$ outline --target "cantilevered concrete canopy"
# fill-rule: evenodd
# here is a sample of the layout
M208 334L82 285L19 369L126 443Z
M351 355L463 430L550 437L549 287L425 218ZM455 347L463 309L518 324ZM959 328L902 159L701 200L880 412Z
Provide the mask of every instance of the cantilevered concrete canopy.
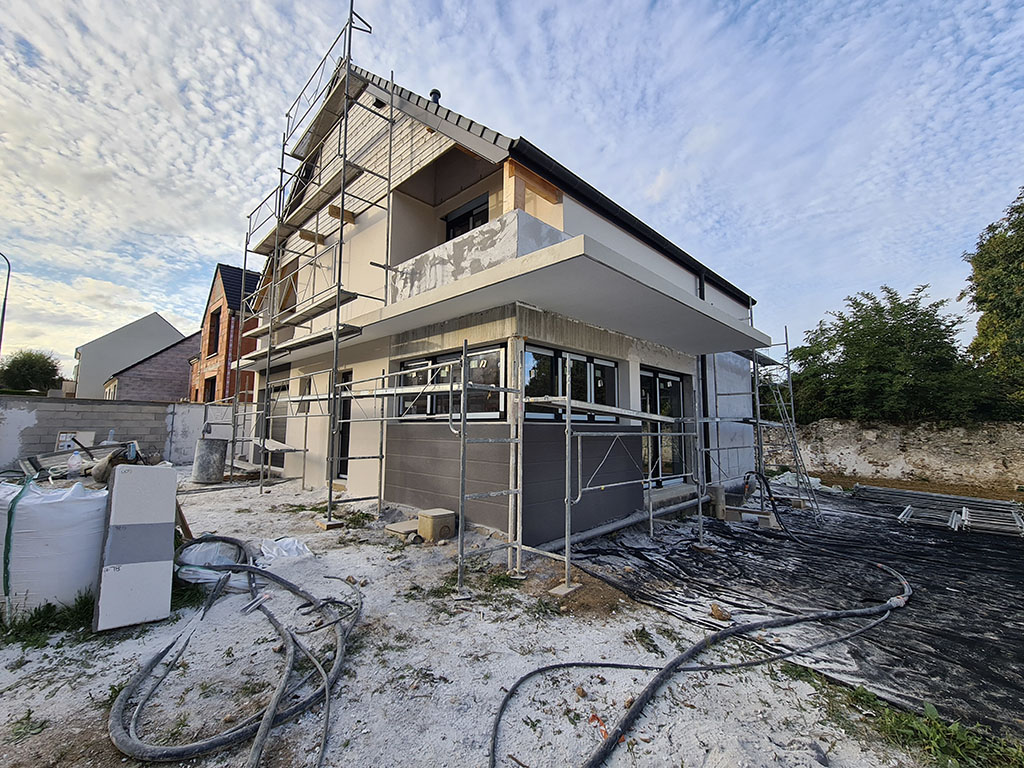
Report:
M764 348L771 343L770 337L698 298L676 284L584 235L504 262L458 280L349 320L349 327L363 328L361 333L342 340L342 348L478 312L517 301L577 319L585 323L655 342L688 354L707 354ZM331 350L331 331L325 331L295 344L303 350L303 357ZM282 361L290 343L276 344L274 362ZM249 368L262 366L264 353L256 352Z

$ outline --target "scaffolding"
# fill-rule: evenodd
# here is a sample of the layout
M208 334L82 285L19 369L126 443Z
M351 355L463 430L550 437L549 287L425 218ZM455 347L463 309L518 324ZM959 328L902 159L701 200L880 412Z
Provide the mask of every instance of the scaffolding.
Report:
M231 473L237 468L258 472L260 488L285 454L302 453L302 485L306 487L308 439L312 422L318 421L329 436L326 465L327 501L325 528L333 524L336 505L376 500L378 514L383 510L387 424L420 417L414 407L420 397L447 396L447 426L459 442L458 539L458 595L465 596L464 572L467 503L507 497L507 527L502 544L472 554L506 550L508 572L522 578L524 551L564 562L564 591L571 590L572 546L579 536L572 531L573 508L584 496L620 485L640 485L645 507L623 520L647 521L649 535L655 534L654 490L664 481L662 440L678 440L685 460L682 472L670 478L693 485L694 498L684 504L696 507L699 541L704 543L703 510L710 481L729 482L723 456L732 451L752 450L756 469L765 471L763 430L776 425L786 429L796 456L800 456L792 422L793 400L787 335L785 367L788 401L780 388L770 390L781 421L773 423L762 419L760 371L771 360L757 350L737 352L753 363L750 392L718 392L718 365L713 365L714 405L703 401L708 388L706 356L700 356L693 381L693 413L671 416L572 399L572 364L566 357L562 395L527 396L524 339L514 337L508 344L508 380L497 386L471 380L473 353L465 340L459 358L416 368L426 380L410 385L408 369L351 381L342 377L342 345L362 335L362 329L345 321L343 308L359 299L390 303L393 169L396 117L394 75L368 91L366 74L352 65L353 35L373 31L349 1L349 18L286 113L280 148L277 186L249 213L243 262L246 270L250 259L266 259L258 290L243 298L238 329L241 337L267 340L253 354L236 356L231 421ZM527 407L552 410L564 420L564 538L536 548L523 543L523 473ZM380 295L361 293L344 287L345 230L371 209L384 215L384 258L368 263L382 271ZM509 446L508 487L482 492L467 491L467 464L474 446L490 442ZM478 436L468 399L480 390L497 394L503 400L507 436ZM341 464L376 463L377 494L338 498L335 484ZM294 375L274 369L292 351L323 342L330 343L330 367ZM341 437L357 423L377 424L377 450L351 456ZM599 475L616 446L624 447L637 472L630 479L602 485ZM723 445L722 430L727 422L751 426L753 439L749 445ZM600 439L609 443L596 468L584 474L584 443ZM263 379L253 392L241 392L242 364L250 362L261 368ZM751 401L750 415L721 417L724 399L745 396ZM302 447L288 445L283 426L302 420ZM600 429L580 429L574 414L608 418ZM798 489L818 511L812 490L807 482ZM642 445L639 462L625 444ZM799 458L798 477L807 475ZM289 334L300 328L305 332L293 339ZM252 463L239 459L244 451Z
M302 418L307 435L310 419L326 419L330 435L327 466L328 520L332 518L340 457L338 379L341 344L359 336L362 329L343 321L342 308L359 298L388 304L395 111L393 75L385 86L388 102L366 94L366 80L353 71L352 50L355 33L372 33L372 28L355 10L350 0L348 19L288 109L281 143L277 186L249 213L242 269L247 269L250 258L265 257L264 276L256 292L243 299L239 326L241 336L267 340L249 359L262 364L263 384L246 403L237 387L232 402L231 472L241 464L240 448L255 462L261 488L276 459L288 453L303 452L302 477L306 483L305 445L298 449L274 437L289 420ZM370 209L382 211L385 221L385 244L380 295L365 294L345 289L343 282L345 228ZM326 339L332 346L330 369L283 378L274 374L273 363L294 350ZM329 379L325 392L292 392L296 382L303 388L321 375ZM313 322L333 310L333 323L316 332ZM293 327L307 330L297 343L283 337ZM236 357L236 383L241 381L242 354ZM327 238L336 231L338 242L328 245Z

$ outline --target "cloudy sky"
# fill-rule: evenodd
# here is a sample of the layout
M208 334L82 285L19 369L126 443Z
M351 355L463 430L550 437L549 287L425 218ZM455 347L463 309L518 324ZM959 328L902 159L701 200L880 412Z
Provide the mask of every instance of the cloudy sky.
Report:
M786 324L797 339L848 294L887 283L903 291L930 282L933 296L956 298L968 271L960 256L1013 199L1024 173L1024 1L982 2L786 2L530 2L362 0L356 5L375 30L356 39L355 61L422 94L439 87L444 104L512 137L523 135L759 300L756 324L777 337ZM241 263L245 216L273 185L284 111L345 20L341 2L130 0L14 0L0 17L0 248L14 264L2 350L53 349L70 370L74 347L151 311L159 311L186 334L197 328L215 262Z

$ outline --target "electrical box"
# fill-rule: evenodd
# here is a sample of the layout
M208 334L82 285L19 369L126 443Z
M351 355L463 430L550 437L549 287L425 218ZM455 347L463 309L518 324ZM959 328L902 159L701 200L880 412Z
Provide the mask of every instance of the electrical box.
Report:
M55 450L60 451L75 450L82 446L90 447L94 445L95 435L95 431L73 430L63 430L58 433Z

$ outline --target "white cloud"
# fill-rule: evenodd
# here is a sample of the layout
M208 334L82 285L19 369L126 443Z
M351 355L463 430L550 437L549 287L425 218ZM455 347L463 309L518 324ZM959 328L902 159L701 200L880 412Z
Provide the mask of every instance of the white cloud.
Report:
M522 134L758 299L758 322L775 336L787 322L796 338L849 294L888 283L902 290L927 281L936 296L956 296L968 269L958 256L1012 199L1024 178L1024 63L1024 7L1006 0L987 3L759 3L726 9L710 0L684 4L586 3L377 0L358 4L375 34L356 38L356 61L421 93L440 87L443 103L513 137ZM198 319L216 261L240 262L246 214L273 185L284 111L342 22L340 5L325 0L291 5L261 0L211 3L47 2L15 1L0 20L0 247L15 264L4 349L41 343L68 358L78 344L148 311L159 310L186 332Z

